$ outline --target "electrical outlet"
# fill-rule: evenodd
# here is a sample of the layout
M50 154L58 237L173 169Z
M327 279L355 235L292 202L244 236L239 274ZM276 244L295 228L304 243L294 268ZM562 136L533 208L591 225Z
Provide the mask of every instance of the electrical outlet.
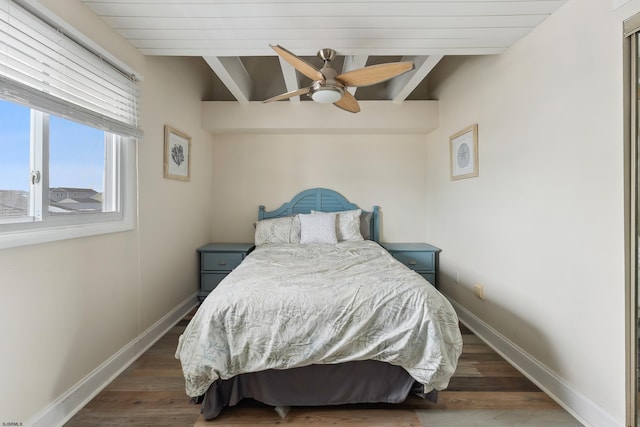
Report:
M484 289L483 285L479 284L475 284L474 287L474 294L479 298L484 300L485 296L484 293Z

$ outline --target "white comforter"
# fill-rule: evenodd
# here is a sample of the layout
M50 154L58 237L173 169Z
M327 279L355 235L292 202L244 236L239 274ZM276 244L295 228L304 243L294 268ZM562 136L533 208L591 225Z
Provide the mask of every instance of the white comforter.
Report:
M462 341L456 314L448 301L419 275L398 262L379 245L370 241L340 243L336 245L264 245L257 248L210 293L180 337L176 353L181 362L188 396L200 396L218 378L227 379L243 373L272 369L283 369L314 364L332 364L350 361L371 359L401 366L425 387L425 392L446 387L455 370L458 358L462 350Z

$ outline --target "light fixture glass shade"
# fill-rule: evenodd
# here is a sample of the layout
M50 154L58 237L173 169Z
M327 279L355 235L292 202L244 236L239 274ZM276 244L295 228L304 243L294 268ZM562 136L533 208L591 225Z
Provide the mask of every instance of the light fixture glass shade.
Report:
M321 87L323 88L319 88L312 93L311 98L315 101L321 103L334 103L341 99L343 95L339 89L335 88L325 87Z

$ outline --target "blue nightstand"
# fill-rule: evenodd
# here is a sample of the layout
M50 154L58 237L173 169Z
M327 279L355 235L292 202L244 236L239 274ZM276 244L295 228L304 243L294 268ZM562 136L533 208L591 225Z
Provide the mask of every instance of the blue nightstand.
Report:
M435 287L438 288L438 257L441 249L425 243L381 243L381 246L385 248L391 255L409 268L415 271L421 275Z
M206 297L233 269L239 265L242 261L254 248L254 243L211 243L196 249L200 256L200 290L198 296L199 301L203 301Z

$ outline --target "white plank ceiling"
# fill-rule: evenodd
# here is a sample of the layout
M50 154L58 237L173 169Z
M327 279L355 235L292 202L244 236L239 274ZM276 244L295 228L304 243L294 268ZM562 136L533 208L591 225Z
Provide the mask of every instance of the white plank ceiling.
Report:
M349 90L360 100L388 100L398 103L408 99L428 99L426 77L446 56L499 54L528 33L564 4L567 0L405 0L396 2L389 0L336 0L325 2L305 0L81 0L94 12L145 55L202 57L215 73L216 88L213 100L236 100L241 103L257 101L310 85L311 81L279 58L269 45L279 44L319 68L323 62L315 56L319 49L328 47L337 51L338 56L332 65L340 72L380 63L407 60L414 61L415 70L379 85ZM300 97L296 97L284 102L300 102Z

